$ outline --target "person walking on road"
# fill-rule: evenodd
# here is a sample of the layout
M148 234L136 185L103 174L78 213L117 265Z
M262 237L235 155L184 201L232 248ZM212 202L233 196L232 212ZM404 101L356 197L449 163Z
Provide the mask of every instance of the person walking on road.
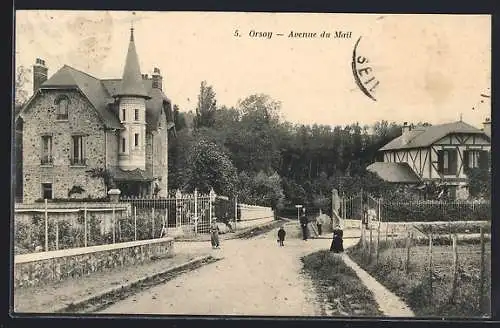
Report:
M316 223L318 230L318 235L321 236L322 232L322 225L324 224L324 220L321 208L319 211L319 215L316 218Z
M306 214L306 210L304 207L302 210L302 214L300 218L300 224L302 231L303 240L306 241L307 241L308 237L307 228L308 220Z
M212 248L219 248L219 229L217 223L217 219L215 218L213 218L212 223L210 227L211 238L211 242Z
M286 231L285 231L283 226L282 225L278 231L278 240L279 246L284 246L284 242L286 234Z

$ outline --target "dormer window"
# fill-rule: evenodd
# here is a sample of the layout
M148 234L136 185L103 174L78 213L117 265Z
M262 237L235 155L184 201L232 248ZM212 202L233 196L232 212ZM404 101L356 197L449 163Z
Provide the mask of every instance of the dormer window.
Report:
M68 120L68 118L69 98L66 96L61 96L57 98L56 97L55 104L57 106L56 113L56 119L59 120Z

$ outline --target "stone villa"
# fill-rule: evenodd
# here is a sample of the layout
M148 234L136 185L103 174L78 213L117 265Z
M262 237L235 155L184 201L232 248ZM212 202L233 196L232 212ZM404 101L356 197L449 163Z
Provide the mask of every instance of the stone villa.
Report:
M171 103L162 90L163 83L160 71L157 67L151 77L141 72L132 29L122 79L100 79L66 65L61 68L49 78L44 60L37 59L33 68L34 94L16 117L16 136L22 138L19 164L16 173L22 176L22 188L17 189L26 204L38 199L69 198L101 198L106 196L111 181L122 191L122 195L166 195L168 183L168 133L175 126L172 122Z

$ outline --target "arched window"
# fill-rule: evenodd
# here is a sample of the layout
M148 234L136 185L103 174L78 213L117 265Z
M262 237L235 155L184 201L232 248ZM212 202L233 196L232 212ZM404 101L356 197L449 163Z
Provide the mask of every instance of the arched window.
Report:
M68 118L68 110L69 104L70 102L68 97L66 96L61 96L57 98L56 99L55 104L57 105L56 116L57 120L67 120Z

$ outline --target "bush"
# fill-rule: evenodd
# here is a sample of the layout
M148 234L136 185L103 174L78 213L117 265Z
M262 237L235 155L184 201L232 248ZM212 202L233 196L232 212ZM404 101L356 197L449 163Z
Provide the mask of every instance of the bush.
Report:
M443 202L389 202L382 204L381 213L383 220L391 222L410 222L447 221L474 221L491 220L491 207L489 203L480 203L472 205L472 203L465 203L451 202L447 203Z

